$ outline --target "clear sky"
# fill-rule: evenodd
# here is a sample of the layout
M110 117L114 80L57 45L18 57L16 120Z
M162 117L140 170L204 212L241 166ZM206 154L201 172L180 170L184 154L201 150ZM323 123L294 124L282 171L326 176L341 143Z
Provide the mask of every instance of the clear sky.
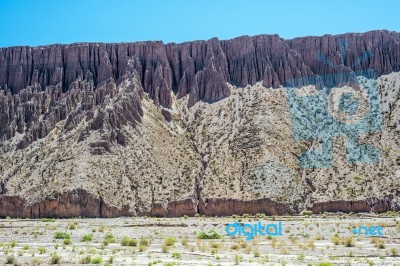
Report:
M361 1L352 0L284 1L250 0L246 1L204 0L200 1L182 0L171 1L97 0L71 0L67 1L57 0L0 0L0 47L23 45L35 46L56 43L91 42L126 42L152 40L161 40L165 42L179 42L217 37L221 39L228 39L242 35L277 34L284 38L289 38L312 35L335 34L349 32L362 32L379 29L386 29L400 32L400 1L365 0Z

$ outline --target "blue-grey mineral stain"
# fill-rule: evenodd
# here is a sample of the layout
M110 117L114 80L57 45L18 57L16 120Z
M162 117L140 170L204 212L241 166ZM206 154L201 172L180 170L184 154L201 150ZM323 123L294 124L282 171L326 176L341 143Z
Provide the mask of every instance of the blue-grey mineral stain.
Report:
M346 155L348 163L378 163L380 160L380 152L376 147L366 144L359 143L359 136L381 131L382 125L380 110L380 102L377 81L363 77L357 77L357 81L365 91L368 98L368 112L364 114L357 120L350 123L346 123L337 119L329 110L329 106L331 100L329 96L334 88L323 88L309 95L302 95L295 92L301 89L291 88L287 88L287 92L293 137L296 141L315 141L319 143L318 147L312 147L300 155L299 164L301 168L327 168L332 166L333 157L332 152L332 140L336 137L345 137L346 141ZM339 112L349 115L356 115L360 108L360 103L358 99L355 99L351 93L343 93L339 100Z

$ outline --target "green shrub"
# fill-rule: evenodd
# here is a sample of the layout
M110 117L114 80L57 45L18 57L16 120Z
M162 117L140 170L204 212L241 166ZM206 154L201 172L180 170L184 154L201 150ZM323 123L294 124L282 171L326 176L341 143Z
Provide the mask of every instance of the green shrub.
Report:
M149 240L145 238L141 238L139 245L140 245L139 247L139 251L142 252L146 250L150 243L150 240Z
M218 249L220 246L220 244L216 242L211 242L210 244L211 248Z
M140 243L138 243L142 246L147 246L145 247L149 246L150 242L150 240L145 238L141 238L140 241Z
M157 264L162 263L162 260L159 259L152 262L150 262L146 265L148 266L152 266Z
M68 245L72 244L72 243L71 239L67 238L69 239L64 239L63 242L64 245Z
M313 211L311 210L304 210L303 213L303 215L309 216L313 214Z
M105 235L105 240L109 243L114 243L116 242L116 238L112 235L114 234L108 233Z
M76 224L74 223L69 224L69 228L68 226L69 230L75 230L76 228Z
M367 262L369 266L373 266L375 263L371 260L367 260Z
M177 252L175 252L172 254L172 258L175 258L180 259L181 257L181 253Z
M177 264L173 262L167 262L162 265L164 266L176 266Z
M298 260L303 261L304 261L305 257L304 253L302 253L298 255L297 258Z
M59 264L61 261L61 256L55 253L53 253L50 258L50 264Z
M354 247L355 245L352 237L350 235L349 237L345 237L343 241L344 245L344 246L349 247Z
M339 245L341 242L341 240L339 236L338 235L334 235L332 238L332 242L336 245Z
M185 246L189 243L189 241L188 237L184 237L182 240L181 244Z
M93 257L90 263L93 264L101 264L103 261L104 260L100 257L95 257L94 259Z
M332 242L336 245L340 245L339 244L343 245L347 247L354 247L355 245L354 241L352 236L345 237L341 238L336 234L331 238Z
M54 218L42 218L41 221L44 222L54 222L57 220Z
M127 238L126 236L122 238L121 241L121 245L124 246L134 246L136 247L138 243L138 241L137 240L132 238L132 239L128 237Z
M321 262L317 265L320 266L332 266L334 265L330 262Z
M169 245L168 247L165 243L163 244L162 244L161 248L164 253L167 253L169 249Z
M235 263L235 265L238 265L243 259L243 257L239 255L235 255L234 259Z
M164 239L164 244L167 246L171 246L175 245L176 241L177 241L176 238L172 237L168 237Z
M63 232L56 232L54 238L57 239L69 239L70 237L71 236L67 233Z
M40 254L44 254L46 252L46 248L44 247L39 247L38 250Z
M216 230L211 230L207 235L204 231L200 231L198 237L200 239L220 239L223 237L219 235L214 231Z
M91 242L93 238L93 234L87 234L83 236L82 235L81 241L84 242Z

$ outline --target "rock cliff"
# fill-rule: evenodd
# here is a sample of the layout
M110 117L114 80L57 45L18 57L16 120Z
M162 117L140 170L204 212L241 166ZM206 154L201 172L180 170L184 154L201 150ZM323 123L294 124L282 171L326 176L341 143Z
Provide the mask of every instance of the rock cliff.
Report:
M13 47L0 49L0 86L14 94L29 86L39 85L43 91L48 86L60 85L63 92L68 91L76 80L91 82L95 88L102 82L111 79L118 83L128 74L135 73L147 93L154 99L155 103L167 107L171 106L171 91L175 92L180 97L190 93L190 105L200 100L217 100L230 95L225 82L242 87L262 80L265 87L277 87L295 79L298 86L315 82L315 75L321 76L332 73L357 71L373 69L377 76L400 70L400 34L395 32L381 31L374 31L360 34L325 35L321 37L307 37L285 40L276 35L244 36L229 40L211 39L207 41L197 41L178 44L173 43L151 42L110 44L96 43L79 43L68 45L55 45L36 47ZM336 81L321 80L326 83L333 82L340 83L345 76L338 76Z
M400 106L399 75L393 72L400 71L400 33L384 31L373 31L360 34L329 35L285 40L276 35L243 36L230 40L193 41L179 44L156 42L108 44L98 43L0 48L0 216L39 217L47 216L68 217L75 216L108 217L124 215L178 216L188 214L224 215L261 212L271 214L297 213L307 208L317 211L384 211L399 208L400 185L397 180L400 174L399 126ZM287 93L283 87L291 86L302 87L310 84L331 87L353 84L360 73L369 78L379 78L380 105L383 122L382 132L368 135L366 139L384 152L381 164L362 168L346 163L339 140L335 140L333 151L336 155L332 168L318 171L299 169L298 158L310 143L293 141Z

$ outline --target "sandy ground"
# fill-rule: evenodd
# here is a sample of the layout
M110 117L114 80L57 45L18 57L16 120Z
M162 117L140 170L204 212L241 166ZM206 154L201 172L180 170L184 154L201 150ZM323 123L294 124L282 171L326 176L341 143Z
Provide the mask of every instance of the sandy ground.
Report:
M25 219L0 219L0 265L4 265L8 262L15 265L47 265L51 264L72 265L90 264L111 265L259 265L396 265L400 265L400 215L391 213L377 216L369 214L360 215L319 215L290 217L286 216L268 217L236 217L214 218L210 217L154 218L141 217L106 219L43 219L39 220ZM217 229L235 222L255 224L260 220L264 224L282 222L286 231L288 223L305 226L314 225L321 228L340 225L344 228L382 226L383 236L354 235L350 237L332 236L333 232L324 232L320 234L286 233L286 238L282 236L257 236L248 242L244 236L229 236ZM213 227L218 231L223 237L219 239L199 239L200 230ZM122 241L125 237L131 240L126 247ZM57 237L69 237L68 241Z

